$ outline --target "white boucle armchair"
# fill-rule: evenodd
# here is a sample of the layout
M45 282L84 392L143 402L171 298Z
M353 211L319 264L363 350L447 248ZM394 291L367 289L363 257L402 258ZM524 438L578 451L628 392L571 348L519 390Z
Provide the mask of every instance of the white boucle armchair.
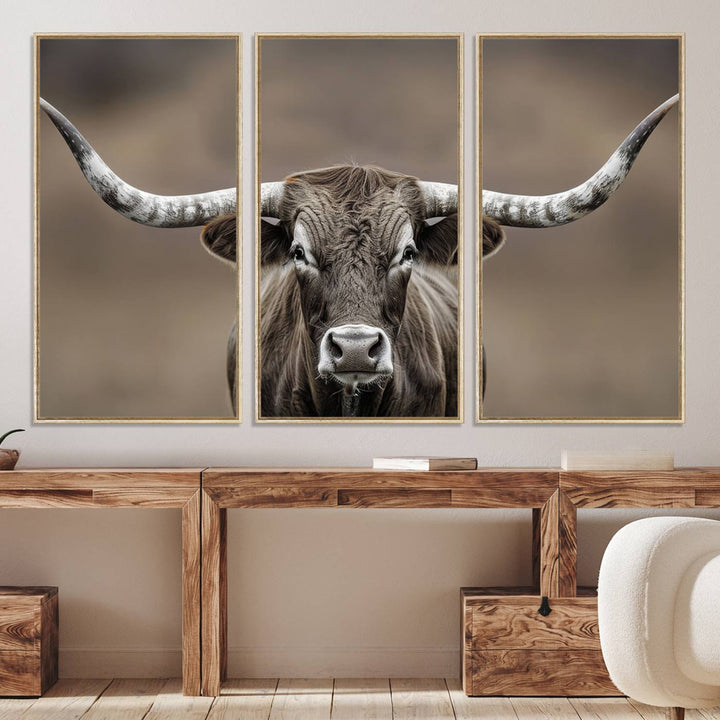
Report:
M671 708L671 717L683 718L685 708L706 708L720 705L720 521L682 517L657 517L636 521L624 527L612 538L601 563L598 591L598 611L599 631L603 656L612 680L621 692L643 703Z

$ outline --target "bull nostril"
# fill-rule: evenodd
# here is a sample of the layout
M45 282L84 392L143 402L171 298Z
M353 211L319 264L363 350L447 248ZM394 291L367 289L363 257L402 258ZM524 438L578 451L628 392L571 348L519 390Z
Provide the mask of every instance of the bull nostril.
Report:
M329 351L333 359L333 360L337 361L341 359L343 355L343 351L341 345L337 342L336 342L332 333L329 333L328 342L329 347Z
M383 343L381 337L378 332L376 341L372 345L368 350L368 354L371 359L376 360L381 353L383 348Z

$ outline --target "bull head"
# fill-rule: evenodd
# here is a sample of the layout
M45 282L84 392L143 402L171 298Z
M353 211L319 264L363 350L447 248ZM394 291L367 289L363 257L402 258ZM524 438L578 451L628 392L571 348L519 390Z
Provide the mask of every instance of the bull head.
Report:
M339 166L295 174L283 182L262 184L262 223L261 258L265 272L294 272L294 286L309 342L305 352L315 376L341 385L344 416L358 413L358 386L378 394L395 372L395 346L408 302L418 303L409 293L411 276L420 284L429 266L453 273L457 254L457 186L419 182L413 178L376 167ZM322 388L315 388L315 407L323 407Z

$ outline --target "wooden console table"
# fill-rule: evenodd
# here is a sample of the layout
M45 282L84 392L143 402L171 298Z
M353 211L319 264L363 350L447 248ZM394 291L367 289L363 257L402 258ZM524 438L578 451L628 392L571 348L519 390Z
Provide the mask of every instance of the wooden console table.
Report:
M0 508L90 508L107 507L176 508L182 510L182 593L183 599L182 658L183 692L187 695L199 695L201 690L200 659L200 498L201 468L192 469L44 469L5 471L0 473Z
M202 472L202 693L217 696L226 673L227 654L226 513L228 508L289 508L316 507L381 508L532 508L533 533L533 583L538 594L552 598L577 596L577 508L720 508L720 467L706 468L683 468L666 472L573 472L547 468L489 468L472 471L413 472L383 471L355 468L277 468L210 468Z
M533 508L533 572L540 594L552 597L575 592L575 525L566 525L567 498L559 490L559 472L551 469L512 469L496 468L473 471L403 472L347 468L319 469L211 468L202 472L202 693L217 696L226 673L227 654L226 513L228 508L459 508Z
M183 689L186 695L217 695L226 673L227 653L226 513L228 508L307 508L311 507L384 508L532 508L533 538L533 585L538 594L552 598L576 596L577 535L577 508L720 508L720 466L648 473L570 472L547 468L487 468L474 471L408 472L348 468L298 469L287 468L131 469L37 469L0 472L0 508L54 508L137 507L182 509Z

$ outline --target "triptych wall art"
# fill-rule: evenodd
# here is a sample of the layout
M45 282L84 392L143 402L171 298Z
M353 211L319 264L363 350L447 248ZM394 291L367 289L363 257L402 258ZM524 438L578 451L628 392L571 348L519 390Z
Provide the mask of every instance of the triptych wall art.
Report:
M241 95L240 38L236 35L36 35L36 419L40 422L239 422L243 398L241 298L255 292L254 356L255 410L255 422L463 422L464 377L475 397L476 422L680 422L684 419L683 366L683 36L482 35L475 40L476 99L465 108L462 34L326 35L259 34L255 41L255 143L254 271L241 272ZM469 369L462 328L475 336L475 372Z

